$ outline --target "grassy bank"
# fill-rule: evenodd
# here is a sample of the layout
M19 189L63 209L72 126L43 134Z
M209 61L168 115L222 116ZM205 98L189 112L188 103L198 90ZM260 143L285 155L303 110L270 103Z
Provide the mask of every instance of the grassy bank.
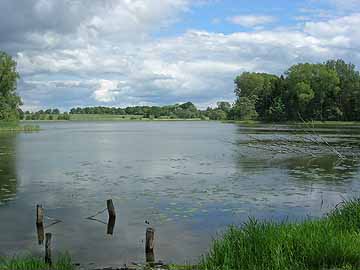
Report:
M0 258L0 270L45 270L49 269L54 270L75 270L75 266L72 264L71 259L68 255L61 255L54 263L51 268L46 264L44 262L43 258L30 256L9 258Z
M24 131L26 132L39 131L40 129L39 125L19 124L21 123L15 122L6 122L0 121L0 132L3 131Z
M259 222L250 219L242 228L232 227L220 238L214 241L212 248L208 255L203 258L202 268L208 270L224 270L234 269L261 270L265 269L272 270L296 270L319 269L360 269L360 200L354 200L340 206L325 217L314 221L308 220L301 223L287 223Z

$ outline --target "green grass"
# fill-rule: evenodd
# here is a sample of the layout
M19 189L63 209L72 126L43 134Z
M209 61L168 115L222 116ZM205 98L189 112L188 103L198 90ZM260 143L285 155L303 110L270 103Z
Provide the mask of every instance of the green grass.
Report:
M0 121L0 132L3 131L24 131L26 132L39 131L40 129L39 125L23 125L18 123L20 122L8 122Z
M65 254L60 256L50 269L47 264L44 263L44 259L38 257L28 256L22 257L4 258L0 258L0 270L44 270L48 269L55 270L75 270L75 266L72 264L71 259L69 255Z
M317 220L307 220L301 223L287 223L261 222L251 219L241 227L231 227L220 239L215 239L209 254L204 257L201 263L202 269L211 270L231 270L235 269L260 270L266 269L271 270L291 270L326 269L360 269L360 199L344 203L324 218Z

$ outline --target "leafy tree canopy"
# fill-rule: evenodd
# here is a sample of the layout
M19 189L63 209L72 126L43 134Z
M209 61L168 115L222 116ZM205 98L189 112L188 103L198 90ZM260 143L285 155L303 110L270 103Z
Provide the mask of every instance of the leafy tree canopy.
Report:
M16 93L17 82L19 75L16 70L16 62L12 58L12 57L5 53L0 51L0 120L4 121L13 121L19 119L19 106L21 105L21 101L20 97Z

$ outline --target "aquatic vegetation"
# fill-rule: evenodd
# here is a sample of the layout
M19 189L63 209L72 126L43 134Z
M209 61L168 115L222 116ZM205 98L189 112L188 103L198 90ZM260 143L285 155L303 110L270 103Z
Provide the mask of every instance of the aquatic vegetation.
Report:
M301 223L290 223L260 222L252 218L241 227L230 227L222 237L214 240L211 250L202 260L202 268L206 270L215 269L271 269L276 270L297 269L301 270L314 269L359 269L360 265L360 199L341 204L325 217L318 220L307 220Z
M30 255L22 257L0 258L0 270L44 270L48 269L57 270L74 270L76 269L71 260L70 256L68 254L60 255L56 262L50 267L44 262L43 258L31 256Z

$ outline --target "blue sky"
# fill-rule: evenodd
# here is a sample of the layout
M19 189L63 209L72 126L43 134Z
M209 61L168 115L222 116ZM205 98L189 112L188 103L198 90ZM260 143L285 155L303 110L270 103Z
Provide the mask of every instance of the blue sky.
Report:
M234 101L233 78L244 71L265 72L280 74L293 64L300 62L321 62L331 58L342 58L359 66L360 62L360 0L308 0L302 1L268 0L264 1L256 0L130 0L30 0L24 1L2 0L0 6L3 15L0 19L0 49L12 54L17 61L21 79L18 85L18 90L24 101L23 109L34 110L55 107L65 110L78 106L97 106L160 105L191 101L202 108L215 105L218 100Z
M306 6L303 1L286 1L282 0L276 1L265 1L253 0L235 1L226 0L222 1L216 1L205 4L196 5L191 12L184 14L181 23L176 24L173 28L168 30L168 33L180 33L192 28L204 30L211 32L221 32L227 34L239 31L252 31L252 28L244 27L234 24L229 23L226 19L232 17L240 15L261 15L272 16L276 18L276 22L263 26L269 28L275 26L287 26L291 25L295 22L295 17L301 15L300 8Z

